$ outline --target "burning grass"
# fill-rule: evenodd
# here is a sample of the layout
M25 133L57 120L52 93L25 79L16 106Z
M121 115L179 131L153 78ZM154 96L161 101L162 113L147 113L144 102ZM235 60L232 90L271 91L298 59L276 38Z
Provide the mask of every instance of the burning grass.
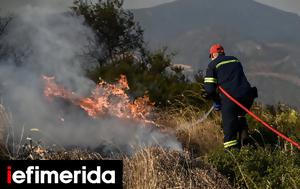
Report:
M91 97L85 98L81 97L53 83L53 78L49 79L50 84L54 84L51 89L59 88L58 93L45 90L46 96L53 96L65 99L82 108L92 118L98 117L98 119L107 114L128 121L133 120L156 125L155 129L163 133L175 135L183 146L183 151L176 151L168 150L158 146L154 147L137 148L134 154L128 155L120 153L108 156L104 154L90 150L81 148L70 149L45 147L44 145L30 141L21 147L13 143L10 148L5 144L7 132L11 126L10 117L1 105L0 110L0 143L0 154L1 158L35 160L89 160L112 159L122 159L124 163L124 188L231 188L231 186L242 187L260 187L262 182L268 186L297 186L299 171L299 160L292 150L291 155L279 146L275 149L243 147L240 152L224 153L222 146L222 140L223 136L220 125L220 117L219 113L214 113L201 122L195 123L205 115L204 109L197 109L191 106L170 109L156 112L155 121L147 118L152 111L152 104L146 96L135 101L131 101L125 92L126 88L125 81L122 76L117 85L104 84L93 92ZM280 125L290 125L292 129L300 121L300 116L293 111L282 113L271 114L261 107L259 110L273 119L275 124L280 121ZM104 102L93 106L86 105L84 102L98 103L97 99L103 100L102 95L106 96ZM119 100L112 103L111 99L115 97ZM286 165L278 167L274 162L282 165L286 163ZM93 109L94 114L89 112L89 108ZM117 110L110 111L110 107ZM123 112L123 108L130 110ZM290 117L295 118L292 123ZM21 150L14 150L17 146ZM13 149L12 153L6 149ZM255 126L250 120L250 125ZM223 150L216 151L219 147ZM224 177L229 177L230 182ZM19 141L15 139L11 141Z
M2 158L13 159L40 160L90 160L113 159L123 159L124 165L124 188L209 188L231 188L229 182L211 166L203 163L203 161L193 157L193 155L187 151L182 152L176 151L171 151L158 147L153 147L141 149L131 156L119 154L117 156L105 157L100 153L79 148L68 150L61 148L49 148L28 139L18 152L18 154L11 154L4 150ZM189 139L186 143L188 150L194 147L199 148L204 147L200 145L201 140L197 140L196 134L201 131L201 129L186 127L182 127L183 120L177 120L173 119L178 125L169 126L169 129L173 127L183 142L186 135L189 135ZM2 141L4 141L7 126L7 115L4 109L1 109L1 133ZM0 149L5 149L4 145ZM191 134L196 131L197 133Z
M149 147L137 150L133 155L117 154L109 157L97 152L86 149L79 148L75 148L67 150L63 148L50 148L34 142L23 145L18 154L12 153L8 154L4 144L2 147L2 154L1 158L35 160L90 160L113 159L122 159L124 163L124 173L123 178L124 188L223 188L242 187L240 188L270 186L298 187L299 163L298 153L290 153L279 147L275 149L258 147L257 149L249 147L243 148L240 152L236 151L226 153L222 150L217 151L216 149L222 146L222 133L219 126L220 122L220 116L214 113L206 120L196 125L190 124L203 116L204 112L188 107L184 109L173 109L160 114L156 121L161 125L160 129L164 132L170 132L176 135L178 139L184 146L184 150L180 152L168 150L158 147ZM1 109L1 129L3 138L3 132L8 131L5 127L9 126L8 117L4 109Z
M146 123L153 123L147 119L154 107L154 103L152 103L147 95L143 97L137 98L136 100L132 101L126 92L129 88L127 79L125 75L121 75L120 78L116 84L110 84L102 80L99 83L96 88L91 91L91 97L82 97L71 91L55 83L55 77L49 77L43 76L45 83L45 88L44 93L46 97L58 97L66 100L71 102L75 105L83 109L90 117L95 118L107 115L115 116L121 119L132 119L142 121Z

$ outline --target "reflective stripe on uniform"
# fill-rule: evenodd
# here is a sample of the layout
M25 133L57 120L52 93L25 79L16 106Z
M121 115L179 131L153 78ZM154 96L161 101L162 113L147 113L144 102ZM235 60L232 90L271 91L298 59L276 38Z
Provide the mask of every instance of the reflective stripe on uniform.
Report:
M223 65L226 64L238 62L240 61L238 60L234 59L236 60L231 60L223 61L217 64L216 67L217 68L218 68Z
M237 145L238 143L238 141L237 140L233 140L231 141L225 142L224 144L224 148L226 148Z
M212 77L205 77L204 79L204 83L217 83L217 79Z

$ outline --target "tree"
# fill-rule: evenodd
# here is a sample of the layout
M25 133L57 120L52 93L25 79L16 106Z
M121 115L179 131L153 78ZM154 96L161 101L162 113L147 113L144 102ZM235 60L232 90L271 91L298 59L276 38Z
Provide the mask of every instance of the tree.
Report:
M80 0L76 0L72 8L75 13L79 15L83 15L87 24L92 28L96 35L96 48L101 47L101 51L102 56L98 58L99 65L102 65L109 60L115 59L121 56L132 56L141 55L143 56L144 52L143 43L144 45L143 35L143 31L138 23L134 21L133 13L129 11L122 8L123 0L100 0L96 3Z
M144 44L143 35L143 31L138 23L134 21L133 14L129 11L122 8L123 1L117 0L100 0L96 3L79 0L77 0L72 8L77 15L83 15L87 24L95 33L96 37L96 43L95 52L102 51L102 57L97 58L99 65L88 70L87 76L97 83L100 78L112 83L122 74L126 74L130 88L129 92L131 97L136 98L142 96L146 93L150 96L151 101L155 102L157 106L162 107L175 104L179 101L197 105L204 102L198 97L202 86L188 81L183 73L184 68L172 65L172 59L175 55L167 52L167 48L160 49L153 52L147 49Z

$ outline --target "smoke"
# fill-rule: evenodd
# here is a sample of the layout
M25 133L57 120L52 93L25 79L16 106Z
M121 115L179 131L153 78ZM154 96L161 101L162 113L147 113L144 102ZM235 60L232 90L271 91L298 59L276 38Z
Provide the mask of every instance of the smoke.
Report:
M51 76L55 76L58 83L82 95L87 95L95 85L93 82L86 78L82 69L83 64L93 64L82 54L94 37L93 32L83 24L83 17L74 16L70 13L57 13L49 8L42 6L27 6L19 9L13 20L8 26L6 34L0 38L2 47L0 61L0 89L2 100L5 105L13 115L14 125L16 125L14 132L20 136L23 126L25 131L24 136L28 136L47 144L54 144L62 146L76 146L93 148L97 148L103 151L116 151L129 153L133 153L137 148L156 145L177 150L181 150L181 145L174 136L161 133L157 130L141 125L132 121L125 121L110 117L98 119L92 119L85 114L82 110L60 99L55 99L52 101L47 100L43 93L44 84L42 79L42 75ZM31 132L30 128L37 128L39 132Z

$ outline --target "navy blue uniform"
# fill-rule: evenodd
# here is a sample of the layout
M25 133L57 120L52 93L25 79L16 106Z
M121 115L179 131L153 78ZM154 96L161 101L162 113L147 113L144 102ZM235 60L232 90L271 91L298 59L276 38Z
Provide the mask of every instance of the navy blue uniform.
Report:
M238 145L237 134L247 127L247 123L245 117L246 112L244 111L222 94L219 95L217 92L217 86L219 85L224 88L227 92L239 101L248 108L252 106L255 95L253 95L253 89L247 79L244 73L243 68L240 61L236 58L232 56L219 55L215 60L211 61L207 68L206 75L204 79L204 87L209 97L210 97L215 101L221 100L222 108L222 117L224 136L224 146L225 148L233 146Z

